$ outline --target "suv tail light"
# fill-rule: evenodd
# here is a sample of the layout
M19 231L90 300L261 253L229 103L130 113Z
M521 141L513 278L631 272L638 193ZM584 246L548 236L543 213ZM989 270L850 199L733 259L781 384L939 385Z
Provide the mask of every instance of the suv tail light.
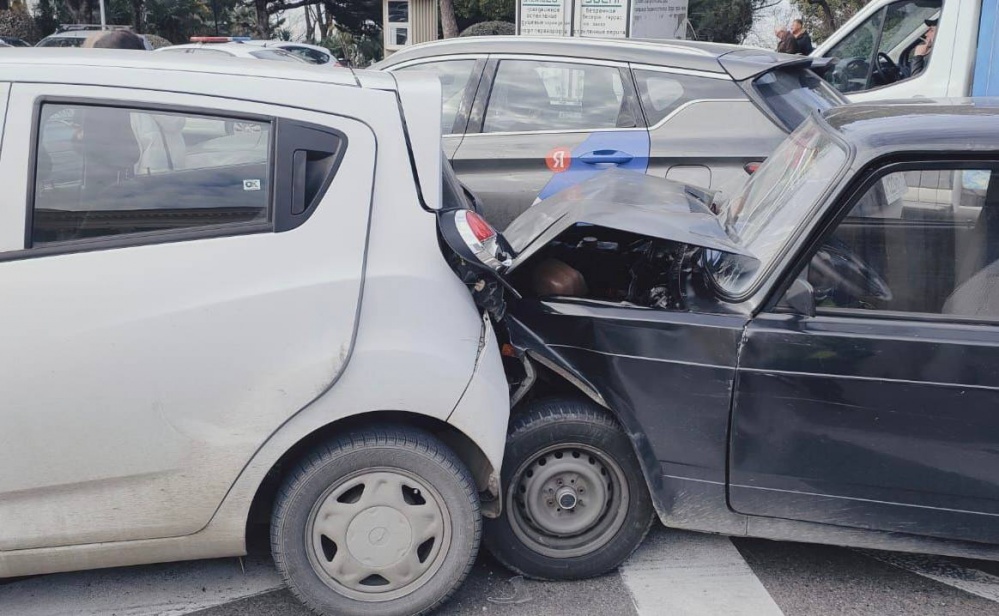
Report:
M486 220L476 213L468 210L463 210L455 213L455 226L464 243L477 259L495 271L510 265L511 261L509 256L505 254L500 245L497 232Z

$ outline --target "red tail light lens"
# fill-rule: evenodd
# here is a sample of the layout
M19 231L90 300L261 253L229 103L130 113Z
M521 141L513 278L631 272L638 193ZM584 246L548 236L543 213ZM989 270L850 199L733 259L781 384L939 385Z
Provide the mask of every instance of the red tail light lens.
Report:
M496 232L486 220L476 213L469 211L466 215L466 221L470 229L478 241L483 242L495 236Z
M454 218L455 227L463 242L479 261L496 270L504 266L509 266L510 262L509 257L505 255L500 245L500 238L496 231L486 220L476 213L469 210L462 210L455 213Z

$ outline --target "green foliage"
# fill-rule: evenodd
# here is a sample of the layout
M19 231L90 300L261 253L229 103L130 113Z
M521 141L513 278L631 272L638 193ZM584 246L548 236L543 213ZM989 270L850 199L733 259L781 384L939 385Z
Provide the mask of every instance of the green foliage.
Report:
M793 6L801 12L802 18L815 43L821 42L871 0L791 0Z
M145 32L156 34L176 43L186 43L192 35L211 33L214 29L211 7L202 0L146 0L145 5L146 24Z
M740 43L752 27L754 13L767 4L766 0L689 0L688 17L698 40L726 43Z
M39 0L35 7L34 16L35 23L39 36L43 38L55 32L60 22L58 14L57 0Z
M173 43L161 36L154 34L146 34L145 36L155 50L164 47L171 46Z
M383 55L382 43L379 35L359 35L341 30L337 30L324 40L320 44L328 49L337 57L345 60L348 66L362 68L382 59Z
M469 36L504 35L511 35L516 34L516 27L515 23L500 21L489 21L473 24L461 32L460 36L464 37Z
M339 31L362 37L378 35L381 31L382 15L382 0L324 0L320 1L320 2L331 16ZM280 6L282 2L276 2L274 6ZM333 33L330 38L336 37Z
M483 22L515 22L516 14L515 0L454 0L455 14L460 29L466 29L471 25Z
M40 34L34 20L30 14L20 6L9 10L0 11L0 35L20 38L30 43L36 43L40 38Z
M220 34L231 36L256 36L256 21L254 9L250 6L243 4L236 4L224 10L220 8Z

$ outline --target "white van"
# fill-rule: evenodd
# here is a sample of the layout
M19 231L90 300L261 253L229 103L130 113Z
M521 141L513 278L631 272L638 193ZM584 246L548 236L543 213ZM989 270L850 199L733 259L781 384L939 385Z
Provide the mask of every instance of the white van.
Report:
M999 96L999 47L996 40L999 0L873 0L818 47L811 56L834 59L825 78L854 102L921 97ZM923 71L913 72L910 64L929 27L926 20L937 21L937 33Z

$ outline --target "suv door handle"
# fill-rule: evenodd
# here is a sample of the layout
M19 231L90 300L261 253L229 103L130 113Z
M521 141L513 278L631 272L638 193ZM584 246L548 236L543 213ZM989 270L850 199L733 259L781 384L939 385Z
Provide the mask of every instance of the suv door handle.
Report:
M625 152L614 150L597 150L581 155L579 158L580 161L587 164L625 164L633 160L633 156Z

